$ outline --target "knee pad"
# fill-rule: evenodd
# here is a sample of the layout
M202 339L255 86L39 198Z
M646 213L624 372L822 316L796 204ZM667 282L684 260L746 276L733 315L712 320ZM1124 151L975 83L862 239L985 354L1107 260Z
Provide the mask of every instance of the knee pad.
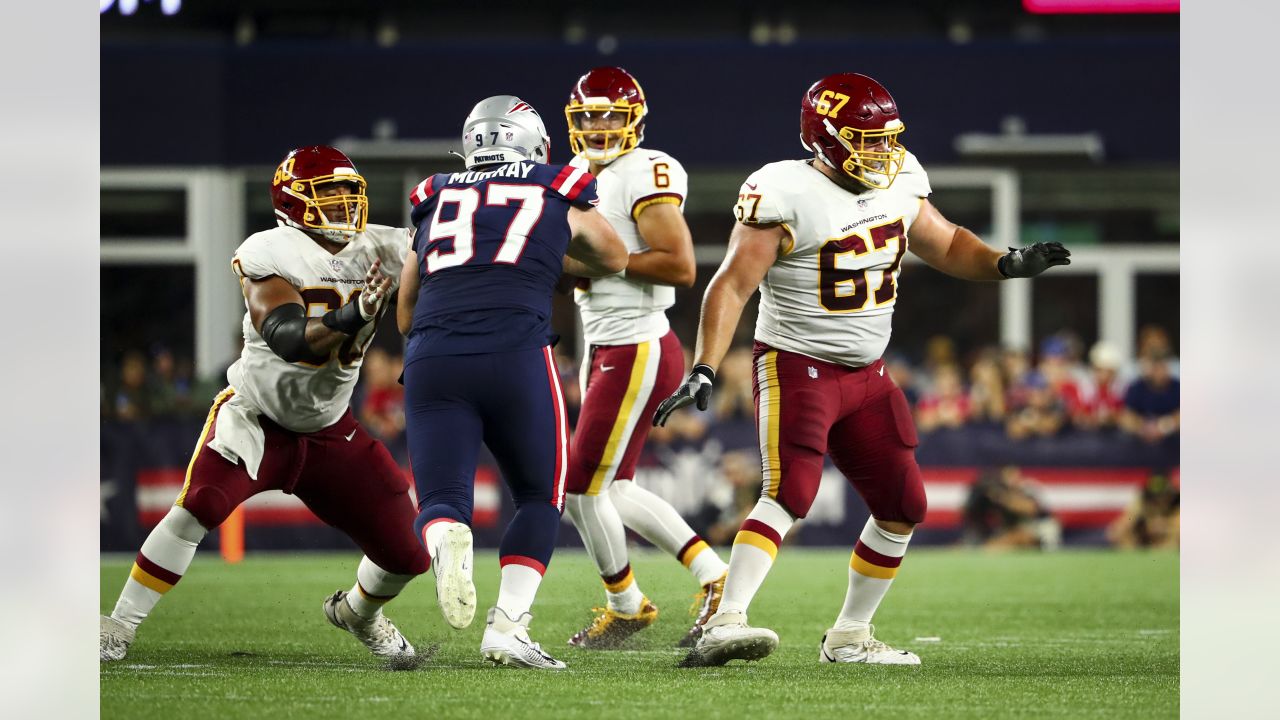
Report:
M200 543L208 531L204 525L190 511L183 507L173 506L161 521L160 525L173 535L181 540L195 544Z
M235 507L230 500L220 489L213 485L203 485L198 488L192 488L183 500L182 506L174 509L187 511L203 528L215 528L222 523ZM179 520L179 524L186 524Z

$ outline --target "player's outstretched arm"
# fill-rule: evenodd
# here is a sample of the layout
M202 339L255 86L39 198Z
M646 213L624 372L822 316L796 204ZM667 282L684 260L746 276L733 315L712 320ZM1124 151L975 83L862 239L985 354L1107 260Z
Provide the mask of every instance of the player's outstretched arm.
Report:
M569 274L591 278L613 275L627 268L628 254L626 247L609 223L593 208L580 208L575 206L569 209L568 220L572 234L564 262L564 271Z
M1070 264L1070 251L1058 243L1037 243L1029 247L1004 253L989 246L974 233L947 220L928 200L921 200L920 212L909 231L909 249L931 266L945 273L962 279L979 281L1036 276L1053 266Z
M705 410L708 406L717 367L728 350L746 302L757 289L777 257L780 246L787 234L780 224L759 226L738 222L731 233L727 255L704 293L695 351L694 367L685 383L660 404L653 419L653 424L661 426L675 410L696 402L699 410Z
M692 287L696 278L696 264L690 230L678 206L670 203L656 203L644 208L636 219L638 231L648 247L646 251L631 254L627 268L627 277L652 283L682 287Z
M416 252L410 249L405 255L398 292L396 317L398 330L403 335L407 337L412 327L413 319L419 288L418 266Z
M329 311L322 317L309 319L300 293L292 284L276 275L255 280L246 278L243 287L252 323L269 347L284 360L291 363L326 356L375 317L389 290L392 280L380 273L380 260L375 260L366 276L366 283L358 300Z

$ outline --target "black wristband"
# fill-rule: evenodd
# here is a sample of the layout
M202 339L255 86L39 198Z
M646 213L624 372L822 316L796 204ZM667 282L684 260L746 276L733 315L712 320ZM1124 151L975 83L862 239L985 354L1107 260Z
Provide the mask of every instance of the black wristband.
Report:
M691 372L691 375L696 374L702 375L709 381L714 382L716 373L709 365L703 364L696 364Z
M323 324L329 328L353 336L369 322L363 318L359 308L359 297L337 309L324 314L321 318Z
M1005 269L1006 263L1008 262L1010 253L1006 253L1005 255L1000 256L997 262L997 268L999 272L1004 278L1008 279L1012 277Z

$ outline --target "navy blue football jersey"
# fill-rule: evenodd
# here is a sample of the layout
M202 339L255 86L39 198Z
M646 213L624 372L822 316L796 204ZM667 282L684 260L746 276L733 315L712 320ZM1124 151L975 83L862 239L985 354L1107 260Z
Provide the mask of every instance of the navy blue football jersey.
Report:
M583 169L523 161L452 174L440 173L422 181L411 193L412 221L417 230L412 247L416 254L420 284L404 363L420 357L514 351L550 344L551 301L571 235L567 214L571 205L590 206L598 203L595 178Z

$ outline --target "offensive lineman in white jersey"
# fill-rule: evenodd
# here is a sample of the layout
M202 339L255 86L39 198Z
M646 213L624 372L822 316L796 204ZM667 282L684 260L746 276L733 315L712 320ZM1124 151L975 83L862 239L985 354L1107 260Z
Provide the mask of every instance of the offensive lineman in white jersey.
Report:
M916 654L891 648L874 637L871 619L899 568L915 525L924 519L926 499L914 453L917 438L908 403L880 359L888 342L901 258L908 248L930 265L952 276L976 281L1035 276L1056 265L1069 264L1069 252L1057 242L1001 253L966 229L952 224L929 202L930 186L921 164L897 141L904 128L894 101L886 89L868 76L843 72L812 84L802 100L801 139L814 158L768 164L750 176L741 188L727 256L704 294L694 369L680 389L661 404L653 423L662 425L673 410L692 403L706 409L717 366L726 353L746 300L762 288L756 331L754 390L764 483L760 499L735 538L723 600L684 664L720 666L732 659L756 660L775 650L779 639L772 630L747 626L747 607L770 569L785 533L810 510L821 478L824 456L829 455L866 503L872 514L852 552L845 605L819 645L821 662L919 665Z
M696 275L691 235L682 213L688 179L680 163L664 152L641 147L648 104L637 80L621 67L599 67L585 74L575 83L565 109L574 166L590 172L598 179L599 209L625 243L630 254L628 268L618 275L578 282L574 295L582 317L586 347L581 375L583 402L574 435L567 486L566 510L598 568L608 597L604 611L568 640L571 646L609 650L657 619L659 609L642 594L629 565L624 524L682 562L702 588L701 613L680 644L690 647L719 603L727 566L666 501L634 482L636 464L658 403L678 387L684 374L683 349L664 312L675 300L674 286L691 287Z
M271 193L280 226L251 236L236 251L231 266L241 281L248 311L243 320L244 350L228 372L230 386L216 397L187 471L185 484L174 505L144 542L111 616L100 619L100 657L102 661L123 659L143 619L185 573L201 540L247 498L274 488L298 496L319 518L349 535L364 551L352 589L336 592L322 603L325 616L334 625L353 634L377 656L398 662L414 658L415 650L380 610L414 577L426 571L430 562L412 529L416 511L408 493L408 482L386 448L356 422L348 405L363 357L402 265L412 231L367 224L365 182L344 153L324 145L291 150L274 174Z

